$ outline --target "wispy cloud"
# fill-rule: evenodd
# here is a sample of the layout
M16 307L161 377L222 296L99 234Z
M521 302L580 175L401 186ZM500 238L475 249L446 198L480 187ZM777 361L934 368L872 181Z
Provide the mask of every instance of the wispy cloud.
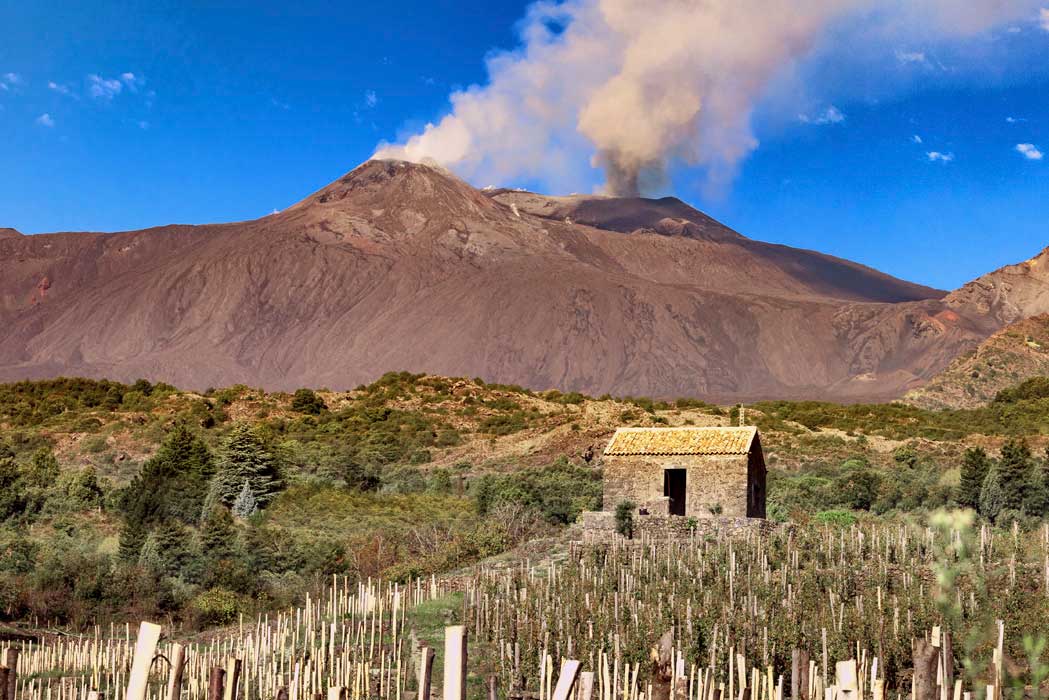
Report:
M87 75L88 93L96 99L111 100L126 89L135 93L145 83L144 79L130 72L124 72L117 78L106 78L97 74L91 74Z
M49 81L47 85L50 90L62 95L76 98L77 96L68 85L57 83L53 81Z
M55 126L55 121L49 113L44 113L38 117L34 122L39 125L44 127L51 128Z
M271 97L270 100L270 104L278 108L286 111L290 109L290 104L286 103Z
M798 115L798 120L803 123L819 125L832 124L836 124L845 121L846 117L836 106L830 104L826 109L819 113L811 116L803 113Z
M936 151L930 151L925 154L930 162L944 162L942 163L952 162L955 158L954 154L950 152L945 153Z
M909 51L897 50L895 54L898 61L903 64L927 64L928 60L925 53L920 51Z
M1039 24L1041 28L1045 31L1049 32L1049 8L1041 8L1039 18Z
M379 100L375 91L373 90L367 90L364 95L364 101L367 108L373 108L377 105Z
M1027 121L1026 118L1015 117L1011 116L1007 116L1005 119L1006 122L1012 124L1023 122Z
M1033 144L1029 143L1020 143L1015 146L1015 150L1029 160L1042 160L1044 156L1043 152Z
M917 134L913 134L911 138L911 141L916 144L922 144L923 140L921 136Z
M23 82L18 74L11 72L0 75L0 90L7 91Z

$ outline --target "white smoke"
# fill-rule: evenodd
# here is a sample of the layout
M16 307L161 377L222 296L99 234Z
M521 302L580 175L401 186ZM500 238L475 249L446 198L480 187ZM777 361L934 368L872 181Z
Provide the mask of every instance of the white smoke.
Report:
M381 145L375 157L414 160L433 159L473 181L504 182L517 178L534 179L567 189L586 177L587 163L580 163L580 153L591 153L591 166L604 169L607 191L621 195L637 194L649 178L659 179L672 160L702 166L714 177L730 178L740 161L758 146L751 125L751 113L773 80L804 57L836 23L859 20L869 35L882 42L917 33L929 41L975 34L1007 22L1037 17L1040 3L1023 0L570 0L534 4L522 24L522 48L488 59L489 83L451 94L451 113L399 145Z

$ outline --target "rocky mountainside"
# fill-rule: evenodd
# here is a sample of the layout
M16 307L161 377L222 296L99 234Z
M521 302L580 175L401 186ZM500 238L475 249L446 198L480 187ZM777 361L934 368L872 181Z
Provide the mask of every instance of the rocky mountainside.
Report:
M312 386L340 389L366 382L389 370L424 371L543 388L658 396L698 396L717 401L765 398L821 398L851 401L897 397L921 384L1010 320L1049 311L1040 258L986 276L949 295L835 257L749 240L672 197L658 200L544 196L508 190L477 190L440 169L395 161L370 161L285 211L253 221L218 225L166 227L115 234L0 235L0 375L0 380L66 375L164 380L189 389L239 383L278 389Z
M993 334L973 351L958 357L924 386L908 393L905 398L910 403L926 408L974 408L988 403L1001 391L1036 376L1049 376L1049 315L1040 315L1019 321Z

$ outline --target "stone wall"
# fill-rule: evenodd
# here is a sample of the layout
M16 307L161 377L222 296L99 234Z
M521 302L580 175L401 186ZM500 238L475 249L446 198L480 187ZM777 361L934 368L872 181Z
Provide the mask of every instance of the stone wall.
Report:
M671 456L620 456L606 455L603 460L604 510L613 511L618 503L628 500L638 505L654 503L663 497L664 469L686 469L686 516L701 518L712 518L711 506L720 505L722 517L745 517L747 513L748 455L697 456L693 455Z
M733 535L756 531L767 533L782 525L760 518L734 517L719 517L697 518L663 515L640 515L634 514L634 541L658 541L722 535ZM582 513L579 523L581 527L584 541L591 542L600 542L609 541L618 537L615 531L614 513L605 511L589 511Z

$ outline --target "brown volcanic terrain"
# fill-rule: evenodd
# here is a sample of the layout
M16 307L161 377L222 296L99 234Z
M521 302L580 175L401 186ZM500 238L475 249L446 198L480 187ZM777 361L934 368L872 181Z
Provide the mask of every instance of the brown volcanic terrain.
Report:
M391 370L421 371L599 394L692 395L720 401L763 398L880 399L916 387L1006 323L1049 310L1049 286L1037 259L993 273L949 295L822 254L749 240L676 199L556 198L509 190L480 191L429 165L371 160L290 209L255 221L205 226L172 226L118 234L72 233L27 236L0 231L0 380L65 375L164 380L188 388L237 383L287 389L302 386L350 387Z
M1031 377L1049 375L1049 315L1041 315L1019 321L995 333L971 352L958 357L924 386L908 393L905 398L910 403L927 408L973 408L990 403L999 391L1012 387Z

